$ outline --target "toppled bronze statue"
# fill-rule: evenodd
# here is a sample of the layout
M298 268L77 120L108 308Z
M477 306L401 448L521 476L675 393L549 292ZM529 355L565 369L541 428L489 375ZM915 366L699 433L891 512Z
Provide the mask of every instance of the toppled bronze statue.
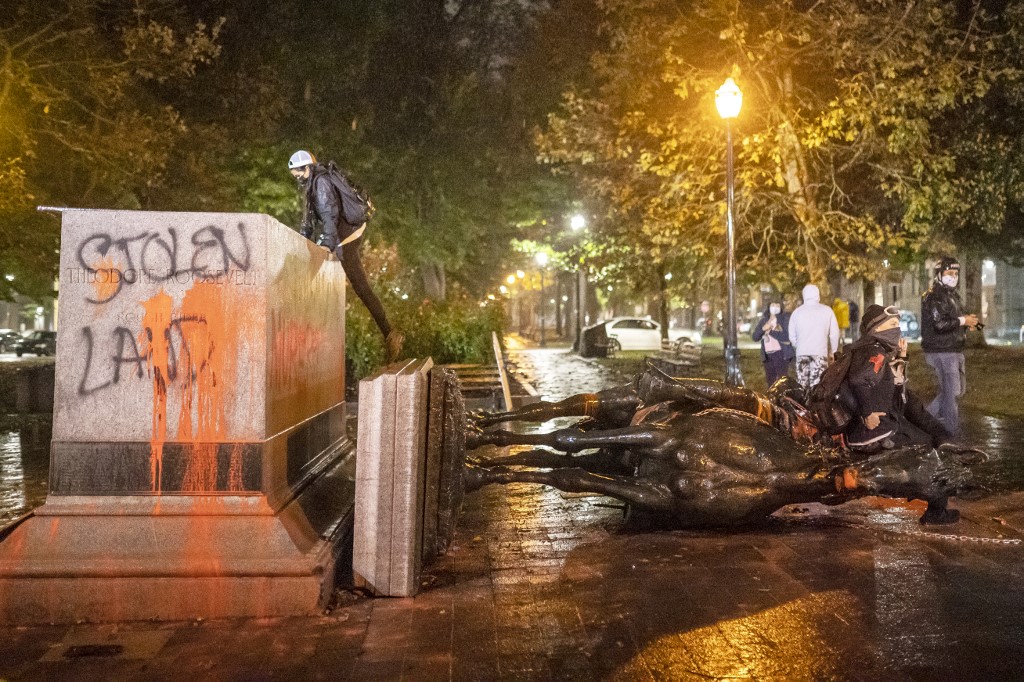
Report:
M946 508L947 498L961 490L969 480L969 465L985 457L979 451L952 445L933 448L919 446L899 448L861 459L824 437L784 379L763 394L704 379L675 379L650 369L629 384L593 394L578 395L557 403L536 403L508 413L482 416L477 423L484 427L505 421L544 421L555 417L584 416L590 419L576 426L542 434L518 434L503 430L470 432L466 443L469 449L483 445L541 445L563 452L535 450L466 465L466 480L469 490L488 484L523 482L546 484L567 492L592 492L620 499L633 508L668 515L681 527L704 527L743 524L763 519L784 505L817 501L832 505L867 495L921 499L929 503L921 523L950 523L958 520L958 512ZM596 454L574 454L595 448Z

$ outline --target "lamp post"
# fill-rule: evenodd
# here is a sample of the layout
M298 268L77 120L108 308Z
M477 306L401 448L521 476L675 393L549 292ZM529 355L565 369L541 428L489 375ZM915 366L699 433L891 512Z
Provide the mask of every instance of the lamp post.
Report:
M724 352L726 368L726 384L732 386L744 386L744 381L740 369L737 336L737 322L735 288L734 219L734 169L731 121L737 117L742 105L742 92L730 76L716 92L716 106L721 117L726 122L727 142L727 231L726 268L727 304L724 340Z
M585 277L581 254L577 268L575 288L576 328L576 351L582 355L583 351L582 329L584 322ZM572 216L570 223L571 230L575 233L581 232L586 226L586 221L583 215L577 214Z
M545 348L546 344L545 302L544 270L548 262L548 254L543 251L539 251L534 258L540 269L540 280L541 284L540 301L540 325L541 329L540 346Z

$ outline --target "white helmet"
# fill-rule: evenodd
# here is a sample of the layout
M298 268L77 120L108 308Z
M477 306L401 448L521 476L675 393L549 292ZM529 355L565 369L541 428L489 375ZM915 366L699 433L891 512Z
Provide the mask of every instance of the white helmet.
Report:
M301 168L308 165L316 164L316 158L310 152L303 150L298 150L290 158L288 164L289 169L294 169Z

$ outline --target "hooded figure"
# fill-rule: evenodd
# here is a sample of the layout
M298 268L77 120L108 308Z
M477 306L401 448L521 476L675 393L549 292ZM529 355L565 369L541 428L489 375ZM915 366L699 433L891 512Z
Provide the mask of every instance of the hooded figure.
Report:
M829 358L838 350L839 338L839 331L837 319L831 307L820 303L820 293L818 287L809 283L803 290L803 304L791 313L788 333L795 350L798 382L807 392L817 384L828 363Z
M788 374L789 365L795 357L795 352L789 338L788 331L790 314L785 311L781 300L771 300L758 321L752 328L752 340L761 342L761 357L765 370L767 386L771 387L777 380Z
M860 328L861 338L849 347L850 364L846 380L854 405L854 417L847 431L847 443L852 450L873 455L881 450L910 445L925 445L935 447L949 440L950 433L924 409L923 404L906 388L906 342L901 338L898 309L891 307L885 308L872 304L865 312Z

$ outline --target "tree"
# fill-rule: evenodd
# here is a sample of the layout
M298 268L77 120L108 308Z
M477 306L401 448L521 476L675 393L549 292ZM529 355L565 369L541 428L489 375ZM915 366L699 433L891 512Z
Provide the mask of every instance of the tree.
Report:
M994 26L964 21L954 4L938 1L847 0L765 3L749 1L699 0L682 5L666 0L605 0L605 31L611 36L609 48L593 56L600 85L589 91L568 92L562 110L553 117L540 141L541 159L575 172L595 194L607 200L618 220L629 222L639 245L645 240L697 257L716 260L724 245L724 131L713 104L714 92L728 74L737 77L746 96L737 129L738 249L741 276L771 279L783 291L808 278L824 286L831 270L853 277L869 273L893 250L913 250L932 234L919 197L931 175L949 166L952 149L936 147L931 126L983 97L1005 73L1002 59L1008 35Z
M8 298L15 292L38 296L52 294L58 237L56 225L31 211L36 202L75 206L139 207L145 204L147 193L161 182L171 149L188 131L177 111L158 97L161 85L193 76L198 66L216 56L218 26L192 22L165 2L138 2L126 9L93 0L67 0L57 3L37 3L15 0L5 5L6 23L0 30L0 193L7 198L0 202L0 269L14 276L14 281L0 280L0 296Z

